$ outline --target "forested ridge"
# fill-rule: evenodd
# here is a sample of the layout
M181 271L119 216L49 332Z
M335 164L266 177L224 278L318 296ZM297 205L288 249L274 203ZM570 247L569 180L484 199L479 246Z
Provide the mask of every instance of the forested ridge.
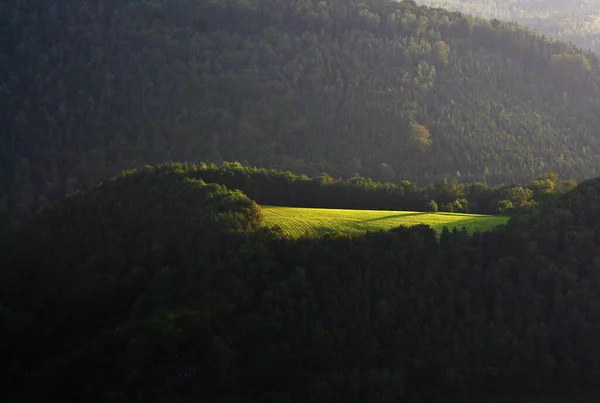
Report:
M436 211L487 214L512 214L542 204L548 205L554 203L558 197L570 191L577 185L574 180L561 180L557 173L546 173L525 185L506 185L494 187L481 182L466 183L460 182L455 178L444 178L427 186L421 186L406 180L398 184L376 182L371 179L357 176L347 179L334 178L325 173L313 178L286 171L245 166L236 162L230 164L226 162L220 165L203 163L197 164L179 164L190 178L223 185L231 189L240 190L261 205L347 209L403 210L420 211L427 209L432 201L437 207Z
M600 197L600 179L585 181L550 204L540 204L513 217L505 227L471 236L463 231L443 231L439 237L426 225L358 236L332 235L294 240L261 225L261 208L243 193L197 179L198 167L176 164L129 171L53 206L0 238L0 377L4 402L126 402L241 402L466 402L501 396L513 403L515 396L564 396L575 402L579 395L597 396L600 388L600 279L598 272Z
M369 1L224 1L158 0L61 1L7 0L0 3L0 165L0 208L17 221L73 191L99 182L125 169L166 161L236 161L271 168L290 169L313 177L325 172L335 177L359 176L399 183L406 179L424 186L445 177L460 177L462 181L486 181L492 185L529 182L544 172L556 171L564 178L579 180L598 174L600 88L597 74L600 58L565 43L551 41L514 24L485 21L442 10L416 6L413 2Z

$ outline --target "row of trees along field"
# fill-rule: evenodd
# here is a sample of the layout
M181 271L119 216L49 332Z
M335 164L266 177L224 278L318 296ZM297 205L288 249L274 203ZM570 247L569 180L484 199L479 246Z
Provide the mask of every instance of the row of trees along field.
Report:
M0 4L0 201L4 209L30 210L115 174L121 170L170 160L197 161L236 161L271 168L288 169L314 177L326 172L335 177L361 176L398 183L407 178L422 185L458 175L464 182L527 183L542 173L552 171L577 180L594 176L600 169L598 128L600 123L599 57L565 43L548 40L515 24L481 20L456 13L388 0L346 1L168 0L47 0L8 0Z
M583 48L590 49L596 52L600 51L600 0L521 0L517 1L509 0L418 0L418 3L434 7L442 7L447 9L490 19L494 18L506 21L514 21L540 31L542 33L556 39L573 43Z
M177 164L128 172L50 208L20 228L3 235L0 241L0 374L3 400L8 403L50 401L75 402L273 402L464 402L503 396L511 402L517 394L533 397L556 396L598 395L600 388L600 273L598 265L600 222L600 179L586 181L551 205L540 206L512 218L507 226L488 233L443 232L438 239L430 227L420 226L357 236L332 236L294 240L261 225L260 207L243 194L197 180L197 170Z
M544 174L525 186L515 185L506 185L491 187L481 182L461 183L455 178L444 178L426 187L421 187L405 179L400 184L375 182L371 179L357 176L349 179L335 179L325 173L313 178L285 171L244 166L237 162L231 163L226 162L220 165L212 164L185 164L181 165L196 179L225 186L232 189L240 190L262 205L355 209L398 210L420 211L433 209L436 211L489 214L513 214L520 210L530 208L539 203L552 203L559 196L573 189L577 184L571 180L561 180L556 173ZM12 209L6 208L0 211L0 229L18 225L29 217L30 209ZM45 203L36 206L34 211L39 212L49 206Z
M189 172L194 172L194 177L210 183L218 183L233 189L239 189L260 204L269 205L304 207L392 210L423 210L429 201L435 201L441 211L489 214L511 214L521 209L532 207L538 203L552 203L559 196L573 189L577 184L571 180L561 180L556 172L542 175L525 187L517 185L493 187L481 182L467 183L459 183L456 178L444 178L426 187L420 187L406 180L399 184L375 182L368 178L354 177L347 180L333 178L325 173L312 179L304 175L296 175L288 171L243 166L238 163L224 163L219 166L212 164L184 165Z

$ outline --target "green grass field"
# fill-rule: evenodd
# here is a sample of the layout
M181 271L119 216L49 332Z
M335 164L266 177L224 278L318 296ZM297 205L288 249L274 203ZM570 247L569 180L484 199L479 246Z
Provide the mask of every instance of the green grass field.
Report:
M470 233L476 230L484 231L507 222L508 217L471 214L445 213L431 213L403 211L355 210L302 208L288 207L262 206L266 225L279 225L289 236L298 237L305 235L316 236L334 232L351 233L357 233L369 231L386 230L403 225L410 226L420 224L428 224L439 233L446 226L450 229L456 227L460 229L464 226Z

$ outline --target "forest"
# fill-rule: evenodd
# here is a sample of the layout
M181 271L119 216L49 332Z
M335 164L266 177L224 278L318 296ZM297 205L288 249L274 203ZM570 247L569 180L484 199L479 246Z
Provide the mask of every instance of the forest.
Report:
M0 380L4 402L198 402L483 402L494 396L513 403L515 396L560 397L596 396L600 390L600 219L600 178L586 181L547 204L539 204L512 217L506 226L472 236L461 230L443 231L438 238L429 226L401 227L385 232L292 239L262 224L261 207L240 191L197 178L201 166L170 164L124 172L41 212L23 225L0 236Z
M0 397L6 403L166 403L330 403L435 403L596 402L600 388L600 55L511 22L484 19L408 1L374 0L0 0ZM484 232L457 229L436 231L425 224L388 230L291 237L281 227L266 225L262 205L298 207L463 212L501 215L507 223Z
M237 162L230 163L225 162L220 165L203 163L182 165L191 177L210 183L220 184L232 189L240 190L261 205L345 209L406 210L423 211L432 200L438 205L438 211L487 214L513 214L521 210L529 209L539 204L551 204L561 195L575 188L576 182L572 180L561 180L558 174L553 172L544 174L524 186L516 185L492 187L482 182L462 183L454 179L444 178L424 188L405 180L398 184L374 182L371 178L355 177L347 179L336 179L325 173L313 178L286 171L245 166Z
M423 187L406 180L398 184L390 182L376 182L369 178L354 176L348 179L334 178L325 173L310 179L306 174L295 174L289 171L244 166L238 162L224 162L219 165L212 163L182 164L193 179L226 186L231 189L240 190L261 205L314 208L369 210L398 210L421 211L429 210L432 202L436 205L435 211L495 215L511 215L531 208L539 204L552 204L557 197L570 191L578 184L573 180L564 180L555 172L544 173L526 185L511 185L491 186L482 182L460 182L455 178L445 178ZM0 210L0 232L5 229L18 227L29 219L30 215L15 216L10 214L10 209ZM43 211L46 206L42 206L37 212Z
M600 169L600 140L598 136L600 99L599 56L512 23L483 20L448 11L419 6L410 1L370 0L366 1L258 0L47 0L4 0L0 4L0 207L11 222L20 221L67 196L126 170L169 161L206 162L239 161L244 164L293 171L314 178L326 173L336 178L364 177L383 182L412 181L423 188L446 177L467 183L480 182L495 186L529 183L548 171L578 181L596 176Z
M594 0L484 0L418 0L417 3L434 7L439 7L489 19L497 19L507 21L514 21L541 32L546 35L555 39L573 43L580 47L598 52L600 51L600 0Z

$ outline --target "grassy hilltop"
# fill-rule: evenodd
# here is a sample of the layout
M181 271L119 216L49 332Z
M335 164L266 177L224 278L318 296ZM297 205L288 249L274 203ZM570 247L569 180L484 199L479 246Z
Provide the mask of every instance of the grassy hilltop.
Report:
M446 226L450 228L456 227L460 228L465 227L470 233L476 230L484 231L505 223L508 217L473 214L443 213L430 213L410 211L357 210L341 209L328 209L306 208L263 206L264 220L266 225L278 225L289 235L295 237L306 235L321 235L335 232L350 233L383 230L387 230L402 225L410 226L420 224L428 224L438 233Z

